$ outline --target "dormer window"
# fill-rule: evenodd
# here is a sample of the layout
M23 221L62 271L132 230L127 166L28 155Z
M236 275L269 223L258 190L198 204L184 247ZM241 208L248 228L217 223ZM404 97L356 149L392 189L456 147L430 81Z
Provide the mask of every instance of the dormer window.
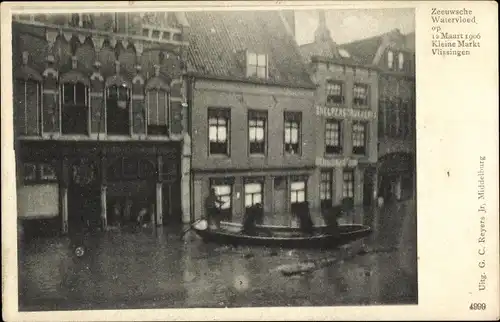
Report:
M387 60L388 68L391 69L393 68L394 54L392 51L388 51L387 56Z
M247 55L247 77L250 77L267 78L267 74L268 60L267 55L248 52Z
M403 70L404 68L404 55L401 51L398 56L398 66L399 70Z

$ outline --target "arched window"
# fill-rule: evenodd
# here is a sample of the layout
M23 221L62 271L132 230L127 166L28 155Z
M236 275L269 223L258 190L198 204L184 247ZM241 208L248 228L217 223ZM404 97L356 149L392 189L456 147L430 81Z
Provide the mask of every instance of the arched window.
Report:
M170 103L170 96L169 92L163 89L151 89L147 91L148 121L148 125L147 130L148 134L157 135L168 135L168 131Z
M401 51L398 56L398 66L399 70L403 70L404 66L404 55Z
M388 68L391 69L393 68L393 65L394 55L392 51L388 51L387 56L387 60Z
M83 82L77 82L73 83L63 83L61 87L62 97L62 108L61 112L62 130L62 134L88 134L89 129L89 89Z
M118 86L116 84L106 88L106 103L107 125L107 134L124 135L130 135L131 131L131 115L130 102L131 96L130 89L124 85Z
M40 117L41 87L40 82L32 79L24 80L26 79L16 79L14 85L14 109L16 121L16 125L19 135L38 135L40 132Z

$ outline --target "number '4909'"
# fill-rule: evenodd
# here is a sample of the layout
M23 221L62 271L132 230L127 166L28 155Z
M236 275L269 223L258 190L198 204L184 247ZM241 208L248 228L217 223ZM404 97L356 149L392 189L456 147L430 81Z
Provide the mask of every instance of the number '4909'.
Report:
M486 308L486 304L484 303L472 303L469 308L471 310L485 310Z

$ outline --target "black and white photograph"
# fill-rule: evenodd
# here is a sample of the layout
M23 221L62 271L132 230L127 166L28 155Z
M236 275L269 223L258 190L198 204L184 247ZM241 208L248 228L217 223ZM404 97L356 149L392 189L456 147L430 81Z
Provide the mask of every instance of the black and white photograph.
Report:
M373 8L235 9L139 11L101 10L96 6L90 11L19 13L12 13L12 89L17 215L17 243L18 303L19 312L149 309L369 306L418 304L417 237L415 8Z

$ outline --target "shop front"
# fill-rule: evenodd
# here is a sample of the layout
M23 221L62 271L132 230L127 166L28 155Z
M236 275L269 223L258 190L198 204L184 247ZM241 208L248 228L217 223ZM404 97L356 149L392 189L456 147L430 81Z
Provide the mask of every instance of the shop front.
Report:
M296 206L307 201L311 202L314 198L313 194L315 190L310 188L311 184L312 170L308 169L302 170L276 170L228 173L195 173L194 180L194 194L196 219L205 217L204 201L210 189L214 189L217 196L224 203L221 207L221 216L223 221L229 223L242 224L245 216L249 211L256 212L257 224L276 226L295 226L297 220L292 214Z
M105 229L133 225L166 225L180 223L182 218L180 161L180 144L171 142L101 142L64 142L25 142L21 145L20 162L24 180L18 190L19 215L23 225L34 226L40 229L48 225L44 222L52 222L54 229L64 233L78 232L85 226Z

